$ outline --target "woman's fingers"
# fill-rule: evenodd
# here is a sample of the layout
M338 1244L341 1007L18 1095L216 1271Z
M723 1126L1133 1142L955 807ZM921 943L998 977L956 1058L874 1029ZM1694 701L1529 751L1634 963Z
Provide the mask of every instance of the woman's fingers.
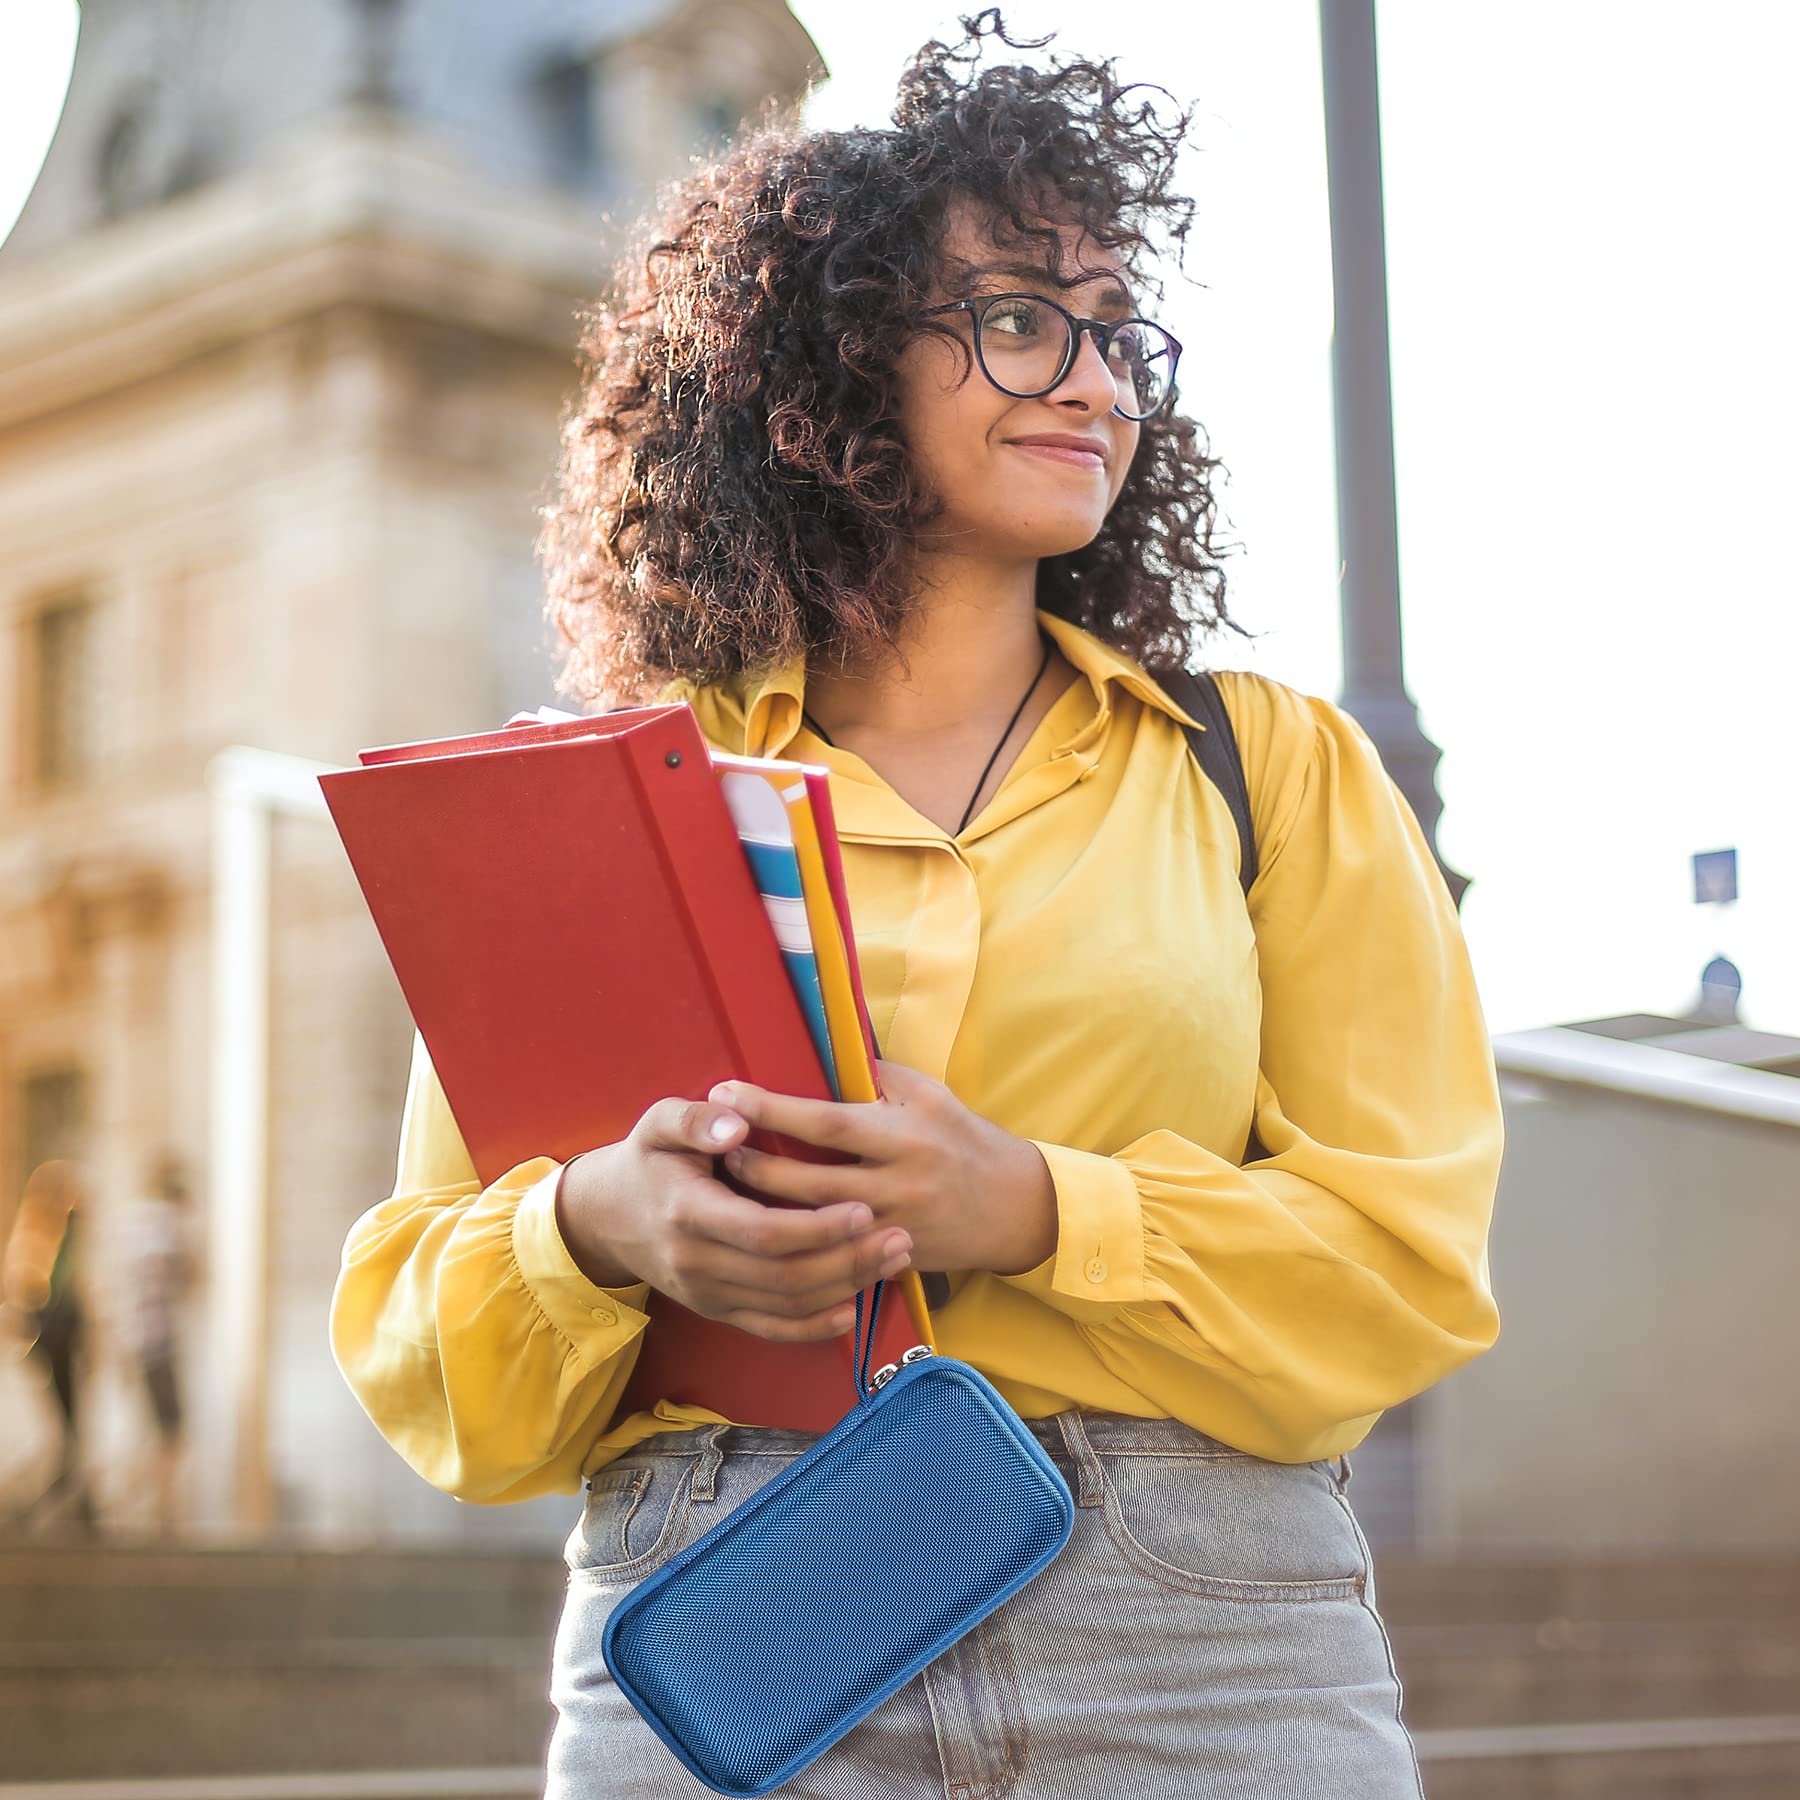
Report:
M911 1260L907 1251L887 1252L882 1234L874 1234L871 1243L776 1263L755 1259L740 1259L740 1253L718 1249L707 1275L698 1277L692 1285L704 1285L718 1306L746 1308L792 1318L806 1317L840 1304L882 1280L896 1277Z
M740 1144L724 1152L721 1159L731 1175L745 1186L767 1196L817 1207L852 1200L860 1183L869 1179L870 1171L852 1164L812 1162L768 1154Z
M810 1315L901 1271L908 1263L912 1242L905 1231L870 1229L867 1208L835 1206L819 1211L773 1207L734 1195L717 1183L704 1180L689 1185L670 1208L676 1240L671 1252L671 1271L688 1291L716 1296L718 1302L794 1319Z
M817 1207L783 1207L740 1196L710 1177L700 1176L682 1183L667 1205L668 1222L675 1232L762 1258L778 1259L831 1248L868 1231L875 1221L871 1209L861 1202L835 1202Z

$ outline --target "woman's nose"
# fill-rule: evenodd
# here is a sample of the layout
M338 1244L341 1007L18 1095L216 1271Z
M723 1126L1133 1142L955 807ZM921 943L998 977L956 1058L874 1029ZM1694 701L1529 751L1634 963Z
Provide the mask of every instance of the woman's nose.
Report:
M1110 367L1100 352L1095 335L1088 331L1081 331L1076 356L1069 371L1056 391L1055 398L1070 403L1078 403L1096 412L1109 412L1118 400L1117 387Z

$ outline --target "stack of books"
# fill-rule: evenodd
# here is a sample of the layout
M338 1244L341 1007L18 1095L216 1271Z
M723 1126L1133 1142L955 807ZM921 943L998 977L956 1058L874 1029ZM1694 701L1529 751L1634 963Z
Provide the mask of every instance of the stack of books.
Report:
M876 1046L861 985L826 770L812 765L713 752L690 706L673 703L580 718L541 708L489 733L363 750L357 767L320 777L321 788L406 1001L484 1186L533 1156L561 1160L626 1137L652 1102L673 1094L702 1101L717 1081L737 1078L783 1094L847 1102L879 1100ZM853 1334L814 1344L776 1344L691 1311L653 1288L647 1328L619 1411L651 1410L659 1399L706 1408L739 1423L828 1431L856 1401ZM905 1305L883 1304L877 1326L874 1367L934 1338L923 1287L911 1269L894 1284ZM751 1146L805 1161L841 1162L841 1154L753 1127Z

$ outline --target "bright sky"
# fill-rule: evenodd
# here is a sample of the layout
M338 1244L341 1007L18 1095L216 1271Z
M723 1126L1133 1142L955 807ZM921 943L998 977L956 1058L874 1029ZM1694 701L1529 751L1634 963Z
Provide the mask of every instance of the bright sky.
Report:
M1800 60L1800 7L1730 0L1700 11L1664 0L1518 0L1506 9L1388 0L1378 5L1402 567L1409 686L1439 747L1443 853L1474 880L1463 916L1496 1031L1630 1010L1684 1011L1716 949L1741 964L1748 1023L1799 1033L1800 761L1800 589L1791 548L1800 465L1793 177L1800 151L1790 74ZM1139 9L1137 15L1048 0L1017 0L1005 10L1016 35L1058 29L1067 48L1116 52L1126 75L1160 81L1201 108L1186 178L1202 212L1188 260L1204 291L1174 281L1163 313L1184 342L1183 395L1228 464L1229 606L1265 639L1220 657L1335 699L1340 678L1329 353L1332 312L1317 13L1313 0ZM956 30L932 0L792 0L835 75L812 103L815 124L885 123L897 70L920 41ZM1690 853L1736 845L1743 901L1726 911L1692 904Z

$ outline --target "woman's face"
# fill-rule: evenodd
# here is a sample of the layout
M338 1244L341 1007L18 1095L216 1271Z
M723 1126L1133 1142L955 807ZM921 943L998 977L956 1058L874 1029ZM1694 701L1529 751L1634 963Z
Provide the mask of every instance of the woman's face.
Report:
M933 550L1003 560L1034 560L1075 551L1093 540L1121 491L1141 427L1115 413L1116 385L1091 335L1083 334L1075 363L1058 386L1038 398L1016 399L994 386L972 360L973 317L965 311L940 316L972 351L967 375L955 344L923 331L903 350L896 369L902 429L921 475L942 508L927 540ZM953 209L946 244L948 266L980 270L969 297L1010 292L1042 293L1079 317L1118 318L1136 310L1116 256L1063 227L1064 266L1085 273L1079 285L1062 288L1036 260L1035 247L995 249L966 204ZM1031 442L1046 438L1071 440L1072 449Z

